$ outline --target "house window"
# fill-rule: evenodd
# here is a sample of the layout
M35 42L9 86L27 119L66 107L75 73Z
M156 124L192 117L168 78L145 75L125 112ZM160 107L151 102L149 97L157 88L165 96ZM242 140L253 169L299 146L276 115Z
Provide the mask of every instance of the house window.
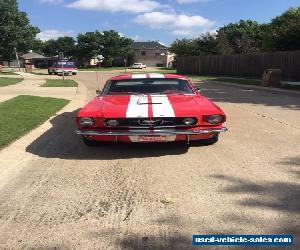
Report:
M146 51L141 51L141 55L144 56L146 55Z

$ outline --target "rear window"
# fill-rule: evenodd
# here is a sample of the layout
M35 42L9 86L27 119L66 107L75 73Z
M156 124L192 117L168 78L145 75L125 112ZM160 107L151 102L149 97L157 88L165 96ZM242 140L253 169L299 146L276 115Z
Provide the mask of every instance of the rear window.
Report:
M147 78L143 79L117 80L110 81L106 87L103 92L104 95L109 95L130 94L192 94L194 93L190 85L187 80L181 79L158 79Z

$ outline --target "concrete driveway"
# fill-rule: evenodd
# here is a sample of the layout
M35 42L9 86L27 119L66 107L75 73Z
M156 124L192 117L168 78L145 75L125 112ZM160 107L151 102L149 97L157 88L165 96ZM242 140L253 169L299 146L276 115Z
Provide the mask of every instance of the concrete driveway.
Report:
M0 248L77 249L195 249L191 244L191 234L254 234L293 233L299 243L300 199L300 99L298 95L293 96L209 83L202 84L204 94L219 104L228 115L228 132L222 135L218 144L209 147L178 145L114 145L88 149L74 133L74 117L80 105L74 105L72 111L64 112L50 120L51 125L34 140L22 143L28 157L10 171L10 180L0 188ZM87 87L86 101L94 96L98 85L96 73L86 72L75 77ZM101 85L112 74L100 73ZM300 249L299 244L286 249ZM278 249L276 248L254 248L250 249ZM203 249L224 249L220 247L208 248ZM225 249L246 249L229 247Z

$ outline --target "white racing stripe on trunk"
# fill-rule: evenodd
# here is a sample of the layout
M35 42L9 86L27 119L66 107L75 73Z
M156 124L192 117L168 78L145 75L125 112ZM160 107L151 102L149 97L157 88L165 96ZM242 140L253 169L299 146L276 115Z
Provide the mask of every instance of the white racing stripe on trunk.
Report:
M126 113L126 118L147 117L148 117L148 97L146 96L142 96L132 95L131 94L130 99Z
M143 78L147 78L147 75L145 74L133 74L132 77L132 79L138 79Z
M149 74L148 74L150 78L164 78L166 77L162 74L156 73L151 73Z
M167 96L165 95L151 95L152 103L153 117L175 117L174 109L173 108Z

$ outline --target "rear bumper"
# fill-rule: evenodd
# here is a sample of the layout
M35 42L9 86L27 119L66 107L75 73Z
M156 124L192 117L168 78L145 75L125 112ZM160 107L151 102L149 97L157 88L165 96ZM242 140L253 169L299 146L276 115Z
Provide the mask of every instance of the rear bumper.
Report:
M54 70L53 72L60 74L62 74L62 72L67 73L77 73L78 71L79 70L75 70L69 69L71 70L65 69L63 71L61 70Z
M140 66L138 67L130 67L130 69L143 69L145 67Z
M146 129L137 130L115 131L111 130L100 131L94 130L76 130L75 133L79 135L88 136L159 136L180 135L184 135L189 136L198 135L211 134L215 134L228 131L227 130L227 128L224 127L220 128L212 129L190 130L177 130L167 129L145 130Z

